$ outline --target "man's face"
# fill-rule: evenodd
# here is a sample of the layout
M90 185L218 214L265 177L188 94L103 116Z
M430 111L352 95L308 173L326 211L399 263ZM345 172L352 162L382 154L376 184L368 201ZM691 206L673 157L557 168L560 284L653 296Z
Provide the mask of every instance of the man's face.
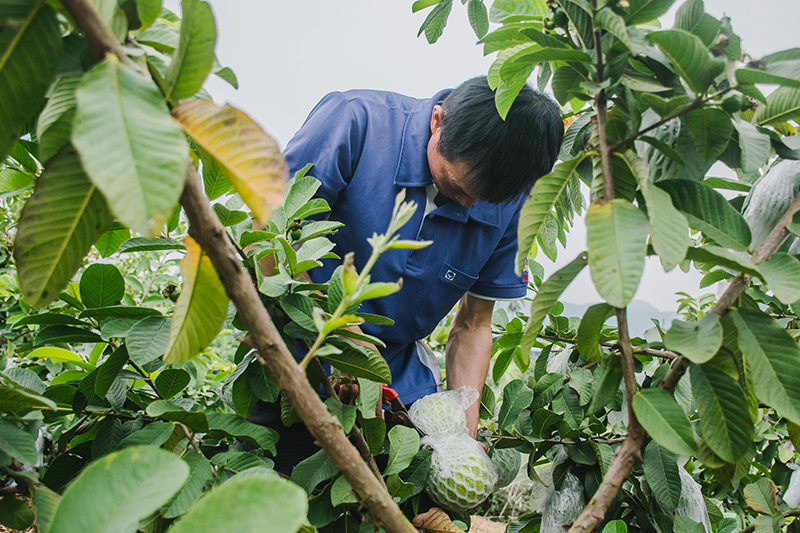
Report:
M469 189L469 181L467 177L470 166L464 162L451 162L444 158L439 151L438 146L441 129L442 107L436 104L431 117L431 135L427 147L427 157L433 181L440 193L449 199L455 201L466 208L471 206L479 199Z

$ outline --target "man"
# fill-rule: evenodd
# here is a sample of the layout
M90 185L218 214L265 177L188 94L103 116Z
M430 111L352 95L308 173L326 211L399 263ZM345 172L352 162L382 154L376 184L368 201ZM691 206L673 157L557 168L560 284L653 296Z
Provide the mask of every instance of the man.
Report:
M363 330L387 343L380 351L390 366L394 388L406 405L437 390L442 378L435 356L421 342L458 301L459 305L446 346L447 388L454 389L468 384L481 392L488 370L491 352L491 319L494 301L522 298L527 287L514 272L519 211L534 182L553 168L563 137L563 125L558 107L552 100L526 85L503 121L495 108L494 95L485 77L477 77L425 101L382 91L352 91L328 94L314 109L284 152L291 174L313 162L311 174L323 183L315 196L326 199L331 207L329 218L346 224L332 239L340 256L353 251L356 268L360 271L372 251L366 239L387 229L396 194L405 187L407 199L420 206L412 219L401 230L401 239L434 241L431 246L417 250L392 250L382 255L371 272L372 281L404 281L402 290L388 297L365 301L360 311L388 316L395 321L394 326L362 325ZM340 262L329 260L309 273L313 282L326 283ZM473 405L467 414L469 432L474 438L478 424L478 405Z

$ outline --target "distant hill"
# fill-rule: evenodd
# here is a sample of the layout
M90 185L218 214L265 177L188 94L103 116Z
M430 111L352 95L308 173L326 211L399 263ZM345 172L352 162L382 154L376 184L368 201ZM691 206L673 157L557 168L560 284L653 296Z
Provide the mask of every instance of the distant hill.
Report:
M631 336L640 336L648 329L654 326L653 322L649 319L653 318L658 319L663 328L667 329L671 326L672 320L678 319L678 315L673 312L659 310L655 308L648 302L641 300L633 299L628 306L628 323L629 331ZM578 304L561 301L564 305L564 315L582 317L586 310L591 304ZM609 324L615 324L617 320L613 317L608 320Z

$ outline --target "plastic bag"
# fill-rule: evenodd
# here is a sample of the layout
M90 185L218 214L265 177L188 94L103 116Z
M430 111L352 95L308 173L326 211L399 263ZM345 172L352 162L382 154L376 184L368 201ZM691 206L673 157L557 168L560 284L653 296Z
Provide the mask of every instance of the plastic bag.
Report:
M585 506L582 484L576 476L570 472L565 475L559 490L553 490L544 507L540 529L540 533L564 533L569 525L578 517Z
M465 410L477 401L480 395L476 389L468 385L455 390L435 393L424 397L416 401L409 410L409 416L414 423L426 436L431 437L450 435L457 433L468 433Z
M674 510L675 516L685 516L698 523L703 525L707 533L711 533L712 530L704 499L701 491L701 487L684 468L687 458L679 458L679 468L678 468L681 479L682 490L678 505Z

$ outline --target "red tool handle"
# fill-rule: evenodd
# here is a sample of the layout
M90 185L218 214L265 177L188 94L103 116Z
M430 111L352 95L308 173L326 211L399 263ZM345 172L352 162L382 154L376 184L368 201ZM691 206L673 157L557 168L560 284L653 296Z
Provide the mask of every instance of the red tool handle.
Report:
M384 403L390 404L394 400L398 398L399 396L396 391L390 387L386 385L382 385L382 398Z

